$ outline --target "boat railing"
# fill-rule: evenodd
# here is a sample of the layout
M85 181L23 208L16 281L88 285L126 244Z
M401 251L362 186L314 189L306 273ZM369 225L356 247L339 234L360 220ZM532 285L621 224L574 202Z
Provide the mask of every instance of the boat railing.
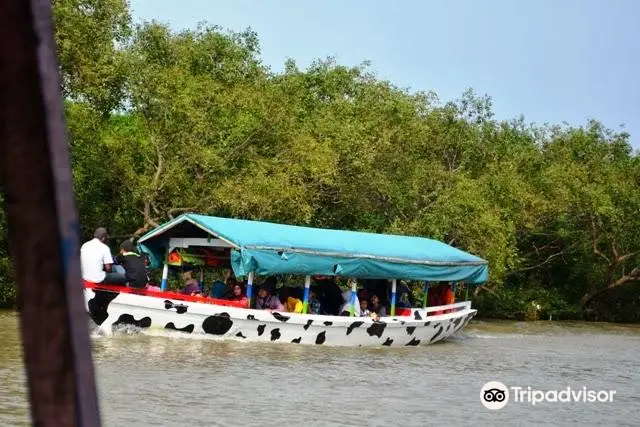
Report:
M456 312L466 310L471 308L471 301L465 301L461 302L447 305L435 306L422 308L426 310L427 315L436 315Z

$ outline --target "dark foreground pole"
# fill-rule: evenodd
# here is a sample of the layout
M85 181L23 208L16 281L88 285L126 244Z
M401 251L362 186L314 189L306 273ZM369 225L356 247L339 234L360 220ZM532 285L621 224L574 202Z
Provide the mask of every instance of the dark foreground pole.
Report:
M0 0L0 177L5 196L11 253L18 289L24 357L28 379L32 421L35 426L99 426L100 422L88 330L88 322L83 300L79 261L78 222L72 190L71 174L52 28L51 4L46 0Z

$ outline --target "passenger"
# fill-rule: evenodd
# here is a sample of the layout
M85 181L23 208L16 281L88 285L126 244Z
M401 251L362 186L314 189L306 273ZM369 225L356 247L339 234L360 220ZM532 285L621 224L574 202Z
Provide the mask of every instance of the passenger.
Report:
M452 288L450 284L444 284L441 286L440 299L442 305L449 305L455 303L455 295ZM443 310L442 314L443 313L448 313L454 311L453 309Z
M451 286L450 284L442 284L441 287L440 295L439 296L441 304L444 305L454 304L455 300L455 296Z
M198 281L192 277L191 271L186 271L182 273L182 277L184 281L184 286L181 292L186 295L197 296L202 296L202 291L200 285Z
M120 254L115 257L116 262L124 268L125 272L125 278L130 287L135 288L144 288L147 283L146 267L144 258L139 254L135 252L134 246L132 240L125 240L121 245Z
M225 296L227 292L227 284L224 282L220 280L216 280L212 283L210 295L213 298L223 299Z
M93 239L83 244L81 248L81 267L83 280L97 284L107 284L124 285L126 281L124 272L116 272L112 270L113 259L109 248L106 243L108 242L108 234L106 228L100 227L95 230Z
M223 293L222 298L232 298L234 295L234 289L237 284L239 284L236 278L233 276L228 276L225 282L225 288ZM241 287L243 283L240 283Z
M374 293L371 297L371 303L368 309L372 312L370 313L375 313L378 317L382 317L386 316L386 308L380 304L380 300L378 296Z
M318 286L318 290L323 292L319 295L319 300L321 304L322 314L331 315L337 315L340 313L340 309L343 304L343 300L342 293L334 278L327 276L315 276L314 281Z
M288 296L284 304L287 312L302 313L303 303L301 300L293 296Z
M340 316L350 316L350 312L352 293L351 288L342 293L344 303L340 309ZM361 314L360 302L356 293L355 298L355 303L354 312L355 316L360 316Z
M321 314L321 303L319 299L317 297L317 289L313 287L310 288L310 293L308 306L308 310L310 314Z
M403 293L399 298L396 305L397 308L408 308L412 307L409 297L409 293Z
M230 300L240 302L244 304L246 306L248 303L248 299L245 294L243 288L241 284L235 284L233 288L233 295L230 299Z
M263 281L262 286L265 286L268 291L269 291L271 295L274 295L275 293L278 281L276 277L277 276L269 276Z
M270 291L264 283L259 288L258 292L258 296L256 299L256 309L260 309L280 311L284 311L284 307L277 296L271 295Z
M440 301L440 286L438 285L433 285L429 287L429 288L427 296L427 304L430 308L431 307L442 305Z
M193 296L202 296L202 292L198 283L197 282L195 283L191 282L182 289L181 293L186 295Z
M400 281L397 286L397 299L396 308L407 308L411 307L411 303L410 299L411 291L405 281Z
M367 299L360 299L361 316L364 317L366 317L370 315L370 312L368 308L369 303L368 303Z

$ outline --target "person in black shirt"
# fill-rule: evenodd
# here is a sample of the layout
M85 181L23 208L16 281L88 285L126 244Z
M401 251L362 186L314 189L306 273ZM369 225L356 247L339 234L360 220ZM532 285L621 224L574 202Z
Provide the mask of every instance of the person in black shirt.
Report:
M120 254L115 257L115 261L125 269L125 277L130 287L137 288L143 288L146 286L147 282L146 268L144 258L139 254L135 252L132 240L125 240L121 245Z

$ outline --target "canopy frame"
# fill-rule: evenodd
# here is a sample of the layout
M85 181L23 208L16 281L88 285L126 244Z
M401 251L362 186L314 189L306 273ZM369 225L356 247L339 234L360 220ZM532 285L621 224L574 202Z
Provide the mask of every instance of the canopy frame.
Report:
M243 277L252 272L260 275L283 274L320 275L366 278L442 281L459 281L467 283L484 283L488 277L488 264L485 260L439 241L418 237L323 229L255 221L213 217L185 213L147 233L139 239L138 246L143 253L154 254L157 260L166 255L176 248L187 248L193 246L225 248L230 250L232 268L237 276ZM407 243L409 247L406 257L402 256ZM321 232L333 233L328 238ZM388 248L390 253L385 255Z

